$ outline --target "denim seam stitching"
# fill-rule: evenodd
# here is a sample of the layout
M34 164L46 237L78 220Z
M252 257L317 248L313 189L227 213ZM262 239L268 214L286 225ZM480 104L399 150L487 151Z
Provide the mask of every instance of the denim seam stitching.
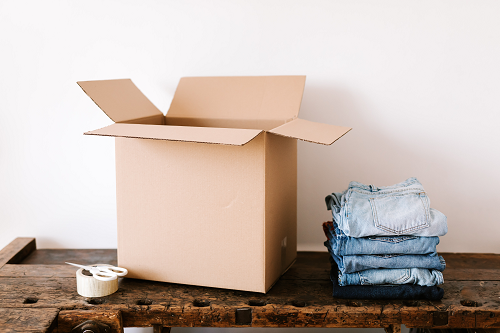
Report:
M419 238L416 236L370 236L366 238L372 241L378 241L387 243L396 244L410 240L413 240ZM399 239L395 239L395 237L402 237Z
M342 240L343 241L338 240L337 244L338 243L339 254L340 252L343 256L345 249L345 245L346 245L344 241Z
M409 269L405 269L405 273L403 273L403 275L397 279L393 281L395 285L396 284L402 284L411 278L411 273L410 275Z
M384 189L388 189L402 187L406 187L410 186L414 184L417 184L421 186L421 183L414 177L412 177L407 180L402 182L398 184L393 185L384 187L381 188ZM367 185L357 182L351 182L349 185L349 189L356 188L363 188L368 187Z
M357 272L360 282L361 285L363 285L372 284L370 283L368 278L362 276L361 273L362 272Z
M430 220L431 222L430 215L430 204L427 196L423 196L421 193L419 196L421 200L424 207L424 211L426 215L426 220L428 225L430 225ZM424 198L426 198L428 199L424 201Z
M346 207L346 218L348 219L351 214L350 215L352 208L352 203L350 199L352 192L348 192L345 199Z
M423 189L413 188L415 189L410 189L404 188L406 189L399 189L387 191L383 191L373 192L368 190L356 189L351 189L348 191L350 195L350 193L354 192L362 194L371 195L375 195L380 196L393 194L400 195L405 195L407 192L408 194L415 193L421 193L426 194L424 190Z

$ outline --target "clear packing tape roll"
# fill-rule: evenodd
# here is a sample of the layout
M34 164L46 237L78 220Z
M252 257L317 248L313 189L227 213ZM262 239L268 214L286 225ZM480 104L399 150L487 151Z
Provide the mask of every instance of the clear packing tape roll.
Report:
M118 290L118 278L114 279L110 281L102 281L94 278L90 272L80 267L76 273L77 291L79 295L86 297L101 297L106 296L112 294ZM113 267L112 265L100 264L96 265L103 266L108 266Z

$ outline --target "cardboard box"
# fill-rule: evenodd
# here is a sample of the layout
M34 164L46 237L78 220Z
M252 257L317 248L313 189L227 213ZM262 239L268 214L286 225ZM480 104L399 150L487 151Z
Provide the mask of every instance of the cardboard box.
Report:
M132 278L260 292L267 292L296 257L297 229L297 152L296 139L329 145L348 132L350 128L311 122L298 117L306 76L271 76L267 77L187 77L180 80L168 113L164 115L151 103L129 79L77 82L81 87L116 124L84 134L116 137L117 216L118 226L118 265L127 268Z

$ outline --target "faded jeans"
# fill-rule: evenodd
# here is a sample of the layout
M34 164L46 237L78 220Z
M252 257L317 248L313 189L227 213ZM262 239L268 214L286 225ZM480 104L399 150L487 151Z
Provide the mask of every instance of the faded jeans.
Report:
M358 285L375 285L398 284L414 284L424 286L433 286L442 284L444 281L442 273L436 270L432 270L419 268L391 269L380 268L361 271L353 273L343 274L339 273L339 286Z
M333 253L329 242L326 240L325 245L328 249L332 257L335 261L339 269L342 274L348 273L352 273L364 270L382 268L419 268L434 269L442 272L445 268L445 262L443 257L439 256L435 253L424 255L405 255L397 254L375 255L360 255L338 256Z
M436 252L436 247L439 242L439 237L396 236L376 236L360 238L349 237L344 235L334 222L324 222L323 229L327 238L332 253L338 256L365 255L405 254L431 254Z
M378 187L371 185L366 185L356 182L351 182L347 190L342 193L333 193L325 198L328 210L332 211L333 219L346 236L355 237L380 236L408 235L421 236L444 236L447 232L447 220L445 215L434 209L430 208L430 201L423 187L416 178L410 178L405 181L395 185L384 187Z

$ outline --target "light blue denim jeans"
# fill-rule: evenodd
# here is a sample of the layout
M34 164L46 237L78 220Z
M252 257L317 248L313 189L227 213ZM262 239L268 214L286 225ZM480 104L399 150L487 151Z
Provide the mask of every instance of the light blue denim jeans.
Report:
M342 264L344 268L343 273L351 273L369 269L386 268L419 268L432 269L442 271L445 269L445 262L443 257L437 255L437 253L433 253L428 255L401 255L397 254L381 255L363 255L345 256L341 257Z
M335 222L324 222L323 229L327 238L332 253L338 256L365 255L405 254L429 254L436 253L436 247L439 243L439 237L398 236L376 236L360 238L349 237L344 235Z
M432 270L420 268L390 269L380 268L361 271L353 273L343 274L339 273L339 286L360 285L385 285L414 284L422 286L433 286L442 284L444 281L442 273L436 270Z
M435 253L424 255L405 255L397 254L375 255L364 255L338 256L331 252L331 248L328 241L325 244L336 263L341 274L352 273L364 270L382 268L419 268L434 269L442 272L445 268L445 261L443 257L439 256Z
M325 198L328 209L332 211L333 218L345 235L352 237L406 235L425 236L444 236L447 232L447 220L445 215L434 209L430 208L430 201L420 182L415 178L410 178L405 181L392 186L378 187L371 185L366 185L356 182L351 182L347 190L342 193L333 193Z

